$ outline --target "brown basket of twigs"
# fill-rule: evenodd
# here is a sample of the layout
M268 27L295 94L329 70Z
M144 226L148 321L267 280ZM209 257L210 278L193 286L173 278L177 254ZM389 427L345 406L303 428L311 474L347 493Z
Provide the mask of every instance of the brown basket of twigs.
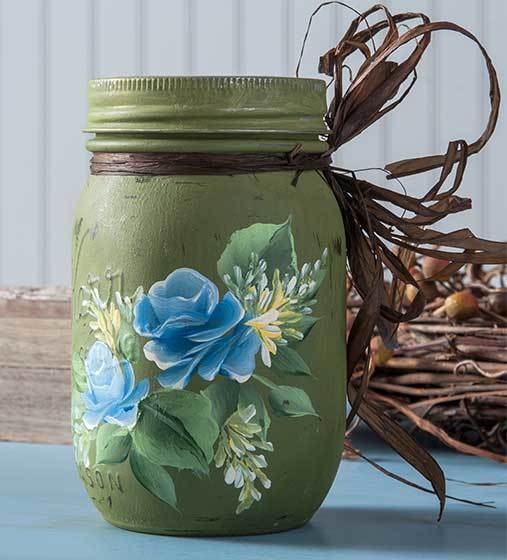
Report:
M427 303L423 314L415 320L401 325L398 331L398 346L392 350L386 348L377 336L372 341L368 397L401 421L406 422L414 432L426 432L457 451L507 463L507 268L503 266L485 268L471 265L449 276L440 273L448 263L431 257L425 257L418 261L413 260L411 271L426 296ZM348 299L348 320L352 319L360 302L352 291ZM414 296L416 287L406 286L401 297L406 306ZM356 371L357 379L362 371Z

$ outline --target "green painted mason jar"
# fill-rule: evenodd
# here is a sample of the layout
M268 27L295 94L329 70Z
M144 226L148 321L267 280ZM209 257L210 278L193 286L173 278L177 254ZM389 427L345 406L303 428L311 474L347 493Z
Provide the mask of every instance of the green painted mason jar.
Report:
M325 83L321 80L251 77L148 77L100 79L89 84L88 148L98 159L78 204L73 235L73 307L72 418L76 463L88 494L104 518L116 526L137 531L175 535L233 535L277 532L304 525L318 509L334 480L342 450L345 419L345 243L341 213L330 189L317 170L295 170L216 171L213 158L258 154L285 156L296 147L308 154L325 153ZM157 158L191 156L199 169L161 173ZM113 168L99 163L114 160Z

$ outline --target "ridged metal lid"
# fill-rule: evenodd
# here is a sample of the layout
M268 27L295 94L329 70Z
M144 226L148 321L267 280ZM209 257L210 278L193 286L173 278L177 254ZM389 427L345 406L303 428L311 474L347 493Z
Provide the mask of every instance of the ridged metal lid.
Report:
M319 135L327 133L323 118L326 108L326 97L325 82L321 80L278 77L148 77L106 78L89 81L89 111L86 131L97 133L140 133L145 132L176 133L256 133L312 135Z

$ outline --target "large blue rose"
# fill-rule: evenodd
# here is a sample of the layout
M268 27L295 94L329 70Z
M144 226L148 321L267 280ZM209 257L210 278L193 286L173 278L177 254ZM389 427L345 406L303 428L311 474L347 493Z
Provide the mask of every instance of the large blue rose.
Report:
M85 360L85 365L87 376L87 389L82 395L86 410L83 416L83 422L87 428L92 429L98 426L102 422L116 424L122 426L133 427L136 422L139 401L147 396L149 389L149 380L145 379L135 385L135 377L131 364L125 360L119 361L112 353L108 346L102 342L96 341L89 351Z
M243 383L250 378L255 366L255 356L260 348L260 339L252 328L245 325L245 312L237 298L229 291L219 302L219 292L215 284L194 270L183 268L174 271L165 280L153 284L149 292L139 300L135 308L134 328L142 336L151 339L144 347L145 357L155 362L160 369L165 370L157 377L163 387L184 388L195 372L208 382L220 374Z

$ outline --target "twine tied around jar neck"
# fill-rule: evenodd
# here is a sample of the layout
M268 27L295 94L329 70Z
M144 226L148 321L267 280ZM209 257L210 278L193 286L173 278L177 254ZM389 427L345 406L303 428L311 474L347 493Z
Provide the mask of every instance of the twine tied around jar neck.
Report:
M357 15L337 45L320 57L319 71L330 77L334 94L325 116L329 132L327 136L328 149L322 154L303 153L298 145L289 154L121 153L94 152L91 162L91 174L157 175L200 174L229 175L275 171L294 171L293 186L303 171L316 170L330 187L341 210L344 221L350 282L361 297L363 303L351 328L347 342L347 385L351 409L347 419L348 427L357 414L374 431L429 481L440 502L439 520L445 506L446 494L445 477L437 462L408 432L389 416L368 386L373 370L370 342L376 328L388 347L396 346L396 330L400 323L415 319L424 310L425 298L409 269L412 256L416 253L449 261L444 273L452 273L467 263L502 264L507 261L507 244L478 238L467 227L445 234L432 227L446 217L471 208L471 200L455 195L461 184L469 156L476 154L484 147L495 129L500 105L500 90L496 72L490 57L478 39L469 30L450 22L432 22L424 13L392 13L384 5L375 5L362 13L340 1L329 1L318 6L309 19L296 70L298 78L304 50L313 19L322 8L333 4L347 7ZM333 166L331 158L333 153L401 103L417 81L416 67L430 44L432 32L451 31L463 35L475 43L484 58L489 76L490 111L485 130L472 144L462 139L451 141L445 154L405 159L385 165L388 179L394 180L440 168L440 176L423 197L413 197L360 179L354 171ZM414 45L412 51L399 62L387 59L406 44ZM407 285L416 287L418 293L408 305L402 306L404 290ZM355 75L348 64L349 56L360 53L364 59ZM375 465L384 473L427 492L433 492ZM383 276L387 269L392 275L391 285L387 288ZM380 14L380 19L371 25L367 18ZM386 32L379 45L375 39L380 32ZM443 185L452 180L452 185L445 191ZM406 23L419 22L410 29ZM394 213L393 207L401 211L401 215Z
M246 174L275 171L295 171L296 175L292 182L297 185L297 178L302 171L330 169L332 159L329 155L305 153L300 150L300 146L296 146L289 154L276 154L261 153L257 154L239 153L231 153L217 154L196 152L118 153L95 152L92 156L90 169L92 174L97 175L226 175Z

